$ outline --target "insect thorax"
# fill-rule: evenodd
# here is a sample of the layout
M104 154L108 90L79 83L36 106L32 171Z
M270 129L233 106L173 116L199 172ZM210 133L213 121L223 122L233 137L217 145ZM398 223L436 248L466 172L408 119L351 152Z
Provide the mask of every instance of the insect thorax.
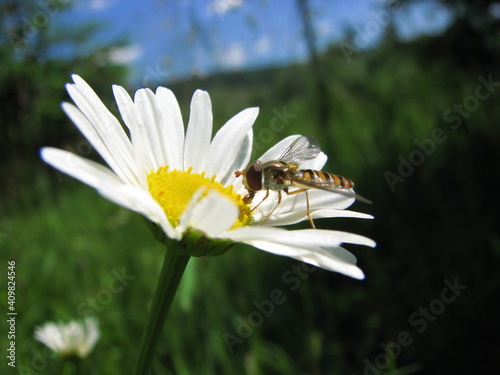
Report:
M290 176L297 170L298 166L293 163L287 163L279 161L272 161L264 164L262 169L263 185L264 187L275 191L279 191L284 189L291 185Z

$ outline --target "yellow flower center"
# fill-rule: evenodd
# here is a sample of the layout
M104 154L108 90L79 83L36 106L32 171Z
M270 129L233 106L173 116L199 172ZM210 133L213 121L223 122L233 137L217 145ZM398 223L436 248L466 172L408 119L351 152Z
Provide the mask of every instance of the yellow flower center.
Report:
M204 171L200 174L196 173L191 173L192 167L185 171L175 170L170 170L168 166L164 166L155 171L150 172L147 177L149 190L154 199L161 205L170 222L174 227L178 225L181 216L185 211L193 196L200 188L205 187L200 199L206 196L212 189L233 201L238 206L240 213L239 217L233 225L232 229L242 226L247 225L251 219L250 208L248 204L243 203L242 196L236 193L232 185L225 186L215 180L215 175L210 178L206 177Z

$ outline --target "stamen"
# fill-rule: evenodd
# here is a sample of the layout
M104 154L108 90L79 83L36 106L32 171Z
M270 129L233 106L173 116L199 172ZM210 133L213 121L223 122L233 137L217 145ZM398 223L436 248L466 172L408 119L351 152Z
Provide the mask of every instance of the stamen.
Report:
M170 222L174 227L178 225L181 216L185 211L194 194L202 187L206 188L200 199L207 195L209 191L214 190L225 196L231 200L239 207L240 213L239 217L234 223L232 228L248 225L252 219L250 206L243 202L242 196L236 193L232 185L225 186L216 181L216 175L211 176L211 178L206 177L206 173L204 171L200 173L192 173L192 166L185 171L175 170L170 170L168 166L164 166L155 171L150 172L147 177L149 190L154 199L162 206Z

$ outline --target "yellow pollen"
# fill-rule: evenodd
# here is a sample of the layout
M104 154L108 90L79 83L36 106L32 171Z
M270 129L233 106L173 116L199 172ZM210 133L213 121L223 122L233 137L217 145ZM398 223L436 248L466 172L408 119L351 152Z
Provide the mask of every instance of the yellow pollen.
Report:
M236 193L232 185L225 186L215 180L216 176L214 175L210 178L206 177L204 171L200 174L196 173L191 173L192 167L185 171L175 170L169 170L169 166L164 166L155 171L150 172L147 177L149 190L154 199L161 205L167 216L170 222L174 227L178 225L181 216L186 209L194 194L202 187L206 188L200 197L205 197L212 190L214 190L230 199L239 207L240 215L233 225L231 229L238 227L247 225L251 220L250 207L243 202L242 196Z

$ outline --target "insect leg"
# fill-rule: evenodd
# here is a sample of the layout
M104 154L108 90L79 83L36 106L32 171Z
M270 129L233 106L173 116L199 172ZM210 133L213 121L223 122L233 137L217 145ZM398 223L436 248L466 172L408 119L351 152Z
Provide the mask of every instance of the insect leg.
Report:
M288 189L286 189L284 190L287 195L293 195L304 192L306 196L306 204L307 216L313 229L317 229L316 228L310 213L310 206L307 189L301 189L291 192L288 191Z
M266 217L261 224L262 225L265 223L274 212L277 208L281 202L282 197L281 192L282 191L278 191L278 202L271 212ZM269 189L267 189L267 193L265 198L264 199L269 195ZM262 201L258 204L262 203Z
M266 194L264 198L254 207L251 209L250 213L252 212L260 206L260 204L261 204L268 198L269 194L269 189L266 189ZM245 198L244 201L245 203L249 203L251 200L251 199L247 202L245 202ZM255 196L255 192L252 196L252 199L254 194ZM267 221L267 218L266 219Z

